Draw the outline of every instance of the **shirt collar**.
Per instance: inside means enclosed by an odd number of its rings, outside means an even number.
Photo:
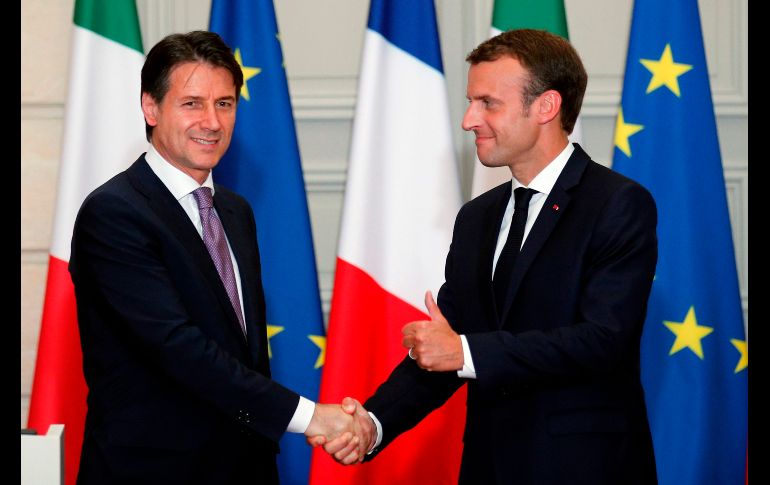
[[[549,194],[562,171],[574,150],[574,144],[568,143],[564,149],[539,173],[533,178],[528,187],[538,191],[540,193]],[[512,179],[512,191],[519,187],[525,187],[514,176]]]
[[[151,143],[145,157],[146,161],[152,170],[159,178],[177,200],[179,200],[193,191],[200,187],[209,187],[214,195],[214,188],[212,172],[211,170],[203,184],[200,184],[194,179],[174,166],[160,155],[154,146]]]

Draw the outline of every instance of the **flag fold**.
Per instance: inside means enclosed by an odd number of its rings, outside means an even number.
[[[621,106],[615,128],[613,168],[645,185],[654,196],[658,210],[659,259],[642,340],[642,375],[653,438],[660,484],[744,484],[747,441],[747,388],[748,354],[724,180],[697,0],[670,2],[663,0],[637,0],[634,5]]]
[[[272,0],[212,0],[210,30],[218,33],[233,50],[244,74],[244,82],[238,103],[237,120],[230,147],[214,171],[214,180],[242,195],[249,201],[255,215],[266,304],[271,373],[274,380],[314,401],[317,397],[326,344],[307,199],[279,33]],[[282,484],[307,484],[311,450],[302,434],[286,433],[281,440],[277,461]]]
[[[401,327],[410,321],[428,319],[422,298],[427,289],[436,294],[443,281],[443,266],[450,242],[453,224],[461,199],[434,5],[432,0],[372,0],[365,37],[354,123],[329,326],[329,343],[326,366],[322,377],[320,401],[339,402],[347,395],[365,401],[407,354],[401,343]],[[336,463],[319,448],[313,453],[311,484],[367,484],[418,483],[449,484],[457,482],[465,417],[465,387],[410,431],[399,437],[372,461],[358,466],[344,467]]]
[[[74,290],[67,267],[70,256],[70,242],[75,219],[82,202],[91,191],[128,166],[146,149],[147,143],[144,137],[144,121],[140,104],[140,76],[144,58],[138,16],[134,0],[77,0],[75,4],[68,91],[65,110],[64,131],[46,289],[27,426],[44,435],[50,424],[65,424],[65,484],[73,485],[77,475],[85,421],[87,389],[83,375]]]

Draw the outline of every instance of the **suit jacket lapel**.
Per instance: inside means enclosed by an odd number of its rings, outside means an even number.
[[[499,234],[500,228],[505,211],[511,196],[512,186],[510,180],[500,193],[499,197],[493,204],[489,210],[484,214],[485,220],[482,227],[489,227],[486,238],[483,242],[481,249],[481,263],[478,273],[479,283],[479,288],[484,288],[481,292],[482,302],[483,308],[489,308],[499,323],[501,317],[497,313],[497,308],[494,302],[494,294],[492,282],[492,264]]]
[[[139,160],[128,169],[128,177],[134,187],[147,198],[151,208],[169,230],[180,242],[190,254],[195,265],[199,269],[210,286],[223,310],[228,314],[232,329],[238,332],[243,340],[242,332],[234,310],[214,264],[202,239],[182,207],[156,175],[152,171],[142,155]]]
[[[578,144],[575,144],[575,149],[549,194],[517,257],[512,273],[502,317],[499,321],[501,327],[506,322],[512,303],[524,276],[567,208],[571,199],[568,191],[578,183],[590,159]]]

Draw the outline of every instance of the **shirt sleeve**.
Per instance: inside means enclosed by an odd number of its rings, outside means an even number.
[[[475,369],[472,358],[467,339],[465,335],[460,335],[463,351],[464,362],[462,369],[458,370],[457,373],[458,377],[463,378],[472,379],[476,379],[476,374]]]
[[[294,413],[289,423],[286,431],[293,433],[304,433],[309,425],[311,421],[314,412],[315,406],[314,402],[302,396],[300,396],[298,404]]]
[[[372,412],[368,412],[368,413],[374,422],[376,427],[377,437],[375,443],[367,453],[368,455],[381,444],[382,440],[382,426],[380,422]]]

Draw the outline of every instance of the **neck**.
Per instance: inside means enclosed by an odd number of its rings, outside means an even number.
[[[520,163],[515,163],[510,166],[513,177],[521,183],[526,186],[547,166],[562,152],[569,142],[566,133],[564,136],[554,140],[550,143],[541,143],[532,150],[527,160]]]

